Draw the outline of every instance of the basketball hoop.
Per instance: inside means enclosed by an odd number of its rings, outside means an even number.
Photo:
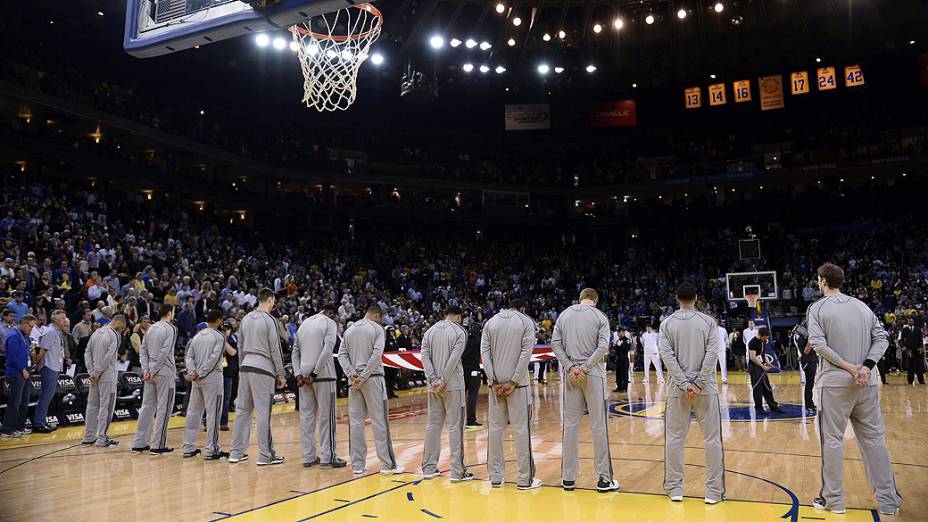
[[[380,37],[383,18],[379,10],[368,2],[352,6],[312,18],[290,28],[297,50],[304,79],[304,104],[319,111],[346,110],[355,100],[357,92],[357,74],[360,67],[367,59],[370,46]],[[319,26],[324,26],[324,31],[314,31],[312,27],[314,21]]]
[[[749,308],[753,308],[756,309],[757,303],[759,298],[758,294],[745,294],[745,300],[746,300],[749,307]]]

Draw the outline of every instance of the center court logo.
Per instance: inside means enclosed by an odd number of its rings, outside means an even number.
[[[801,404],[779,403],[785,412],[759,416],[755,412],[753,404],[749,403],[728,403],[721,406],[721,419],[733,422],[747,422],[759,420],[784,421],[810,420],[814,418],[814,414],[805,415]],[[631,401],[620,402],[610,403],[609,410],[611,414],[642,419],[664,419],[664,402]]]

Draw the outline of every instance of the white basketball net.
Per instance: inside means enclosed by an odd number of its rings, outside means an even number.
[[[370,4],[359,4],[314,18],[290,28],[297,50],[304,79],[304,94],[303,103],[321,112],[326,111],[346,110],[355,100],[357,92],[357,76],[360,66],[367,60],[369,48],[379,37],[381,32],[382,16],[378,10]],[[313,20],[319,20],[325,31],[314,31],[312,27]]]

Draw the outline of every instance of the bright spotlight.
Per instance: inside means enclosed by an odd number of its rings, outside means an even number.
[[[715,74],[711,74],[709,75],[710,79],[716,79],[716,75]]]
[[[914,40],[910,40],[909,43],[909,45],[915,45],[916,41]]]
[[[480,49],[484,51],[485,51],[491,48],[493,46],[488,42],[484,41],[480,43]]]
[[[565,70],[563,67],[557,66],[554,68],[554,72],[558,74],[560,74]]]
[[[374,53],[371,57],[371,60],[374,65],[379,65],[383,64],[384,60],[384,58],[382,54],[378,53]]]
[[[486,65],[481,65],[479,68],[480,72],[485,74],[486,73],[490,71],[490,67]]]
[[[501,65],[496,67],[495,71],[497,74],[501,74],[505,72],[506,70],[507,69],[503,66]]]
[[[593,28],[594,33],[600,33],[602,30],[602,26],[598,23],[594,25]]]
[[[736,27],[738,27],[742,24],[743,20],[743,17],[739,15],[734,15],[731,20],[731,24]]]
[[[270,43],[270,39],[268,35],[263,33],[260,33],[255,36],[255,43],[260,47],[266,47]]]
[[[597,67],[595,65],[591,64],[586,67],[586,71],[589,73],[592,73],[596,71],[597,69]]]
[[[353,59],[353,55],[351,51],[346,49],[346,50],[342,51],[341,56],[342,60],[343,60],[347,61]]]
[[[477,42],[473,39],[472,38],[468,38],[465,42],[465,46],[469,49],[471,49],[477,46]]]
[[[437,35],[430,37],[430,44],[433,49],[440,49],[444,44],[444,40],[441,36]]]
[[[722,13],[724,10],[724,5],[723,3],[719,1],[714,6],[714,11],[717,13]]]
[[[502,14],[505,10],[505,5],[501,3],[498,3],[496,6],[496,12],[500,14]]]
[[[537,69],[540,74],[547,74],[550,70],[549,66],[546,64],[542,64],[538,65]]]
[[[517,27],[521,25],[522,21],[520,17],[514,17],[512,21],[513,25]]]
[[[328,59],[333,59],[337,57],[338,56],[336,52],[332,49],[328,49],[325,54]]]
[[[551,35],[548,33],[544,33],[543,38],[542,36],[543,41],[547,42],[551,40]]]
[[[822,61],[820,57],[816,57],[815,61],[817,62],[815,63],[821,63],[821,61]]]
[[[645,19],[646,24],[651,25],[655,22],[655,17],[651,14],[649,14]]]
[[[292,41],[289,43],[289,47],[291,51],[296,52],[299,50],[299,46],[296,42]]]
[[[465,63],[462,68],[463,68],[464,71],[469,73],[469,72],[473,71],[474,66],[470,63]]]
[[[561,29],[558,33],[558,38],[562,40],[566,38],[566,32],[562,30]]]
[[[622,18],[621,17],[617,17],[614,21],[613,25],[616,30],[620,30],[624,27],[624,22]]]
[[[516,45],[516,43],[515,39],[511,38],[507,41],[508,46],[512,47]]]
[[[685,9],[682,8],[677,11],[677,17],[681,20],[685,19],[687,15],[687,13]]]
[[[461,45],[462,41],[456,38],[452,38],[449,43],[451,47],[456,48]]]
[[[286,47],[287,43],[283,38],[279,37],[278,37],[273,40],[273,47],[278,50],[282,50]]]
[[[632,86],[632,88],[637,88],[637,83],[633,83]]]

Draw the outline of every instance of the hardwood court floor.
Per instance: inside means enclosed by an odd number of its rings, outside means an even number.
[[[703,505],[702,435],[694,422],[687,443],[685,492],[688,498],[681,504],[671,504],[662,491],[663,451],[662,391],[654,376],[646,386],[638,373],[629,398],[611,395],[610,442],[615,471],[622,493],[596,494],[587,422],[582,423],[581,472],[575,492],[560,490],[561,429],[558,384],[536,385],[532,434],[537,470],[546,487],[528,492],[518,492],[512,483],[493,491],[485,480],[451,485],[445,477],[420,482],[418,477],[425,418],[425,394],[416,390],[391,401],[391,425],[397,458],[410,473],[381,477],[371,444],[368,475],[354,476],[348,467],[339,470],[305,469],[300,466],[298,416],[292,413],[292,404],[278,405],[273,424],[275,446],[288,460],[281,466],[257,468],[253,460],[236,465],[180,457],[183,418],[172,418],[169,445],[179,449],[169,456],[130,455],[129,448],[134,422],[114,423],[112,433],[122,444],[111,450],[80,446],[81,428],[64,428],[53,434],[0,440],[0,520],[167,520],[209,521],[227,518],[261,520],[400,520],[404,522],[436,520],[613,520],[654,521],[880,520],[851,431],[846,440],[847,515],[837,516],[809,507],[819,489],[820,447],[814,423],[791,404],[801,404],[801,391],[796,373],[774,377],[777,399],[792,412],[781,419],[754,419],[745,374],[732,374],[722,392],[727,502],[714,506]],[[893,375],[881,394],[897,485],[905,499],[901,515],[883,520],[925,521],[928,504],[928,387],[905,386],[903,376]],[[478,479],[485,479],[486,430],[466,432],[466,461]],[[347,455],[347,421],[344,400],[339,400],[338,452]],[[480,399],[479,419],[485,419],[486,396]],[[506,480],[514,480],[514,464],[510,462]],[[231,435],[224,431],[221,441],[227,449]],[[507,457],[513,458],[512,448],[507,442]],[[440,468],[448,469],[446,455]]]

